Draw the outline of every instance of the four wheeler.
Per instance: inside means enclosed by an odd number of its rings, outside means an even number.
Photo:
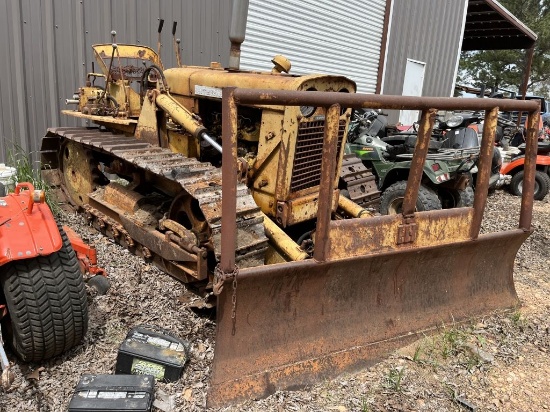
[[[0,316],[3,335],[15,354],[24,361],[41,361],[58,355],[78,344],[86,333],[88,321],[87,300],[83,278],[78,259],[64,230],[55,221],[51,211],[44,201],[44,191],[36,190],[31,183],[18,183],[14,192],[0,198]],[[9,365],[2,347],[2,366],[6,383]]]
[[[463,112],[455,114],[446,120],[438,123],[434,134],[434,138],[442,143],[442,148],[465,149],[474,149],[479,147],[480,141],[478,127],[482,120],[481,116],[476,112],[472,113]],[[509,182],[509,177],[500,173],[502,162],[501,152],[497,148],[493,148],[493,152],[491,164],[491,173],[489,183],[489,190],[492,191],[503,186]],[[472,184],[475,189],[477,177],[477,166],[471,169],[472,177]],[[498,134],[500,125],[497,125],[497,129],[496,133]]]
[[[417,139],[416,134],[403,133],[381,138],[386,123],[385,116],[370,110],[360,110],[354,112],[348,137],[347,151],[358,156],[366,167],[374,171],[378,187],[382,192],[379,211],[383,214],[393,214],[400,213],[412,160],[412,152]],[[468,206],[473,204],[473,189],[470,183],[470,172],[474,167],[479,151],[478,147],[456,148],[452,147],[442,148],[446,140],[438,141],[433,138],[430,142],[430,152],[426,159],[423,170],[423,177],[416,205],[418,211],[434,210]]]

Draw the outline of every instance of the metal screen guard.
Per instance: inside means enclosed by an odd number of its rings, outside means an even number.
[[[383,250],[364,248],[350,251],[350,258],[331,258],[330,253],[335,234],[362,234],[355,242],[376,243],[376,227],[392,227],[407,217],[403,215],[331,221],[331,207],[319,207],[317,216],[321,239],[315,249],[313,259],[241,269],[234,296],[231,276],[225,277],[225,286],[218,297],[216,345],[208,401],[208,406],[218,406],[253,397],[262,397],[282,389],[298,388],[374,362],[391,350],[417,337],[417,333],[432,329],[442,322],[460,321],[496,310],[513,307],[518,304],[513,282],[513,263],[518,249],[530,234],[533,200],[539,102],[492,99],[422,98],[417,97],[238,89],[223,89],[223,197],[221,270],[229,275],[235,269],[235,206],[236,180],[226,176],[237,176],[237,107],[241,104],[322,106],[328,108],[323,153],[336,153],[336,132],[331,117],[339,107],[422,110],[422,120],[412,165],[422,168],[436,109],[486,110],[486,117],[478,177],[481,188],[488,184],[497,110],[521,110],[529,113],[525,179],[518,229],[478,236],[487,196],[486,190],[476,190],[473,208],[413,213],[421,175],[415,175],[407,184],[404,212],[418,216],[418,224],[430,228],[419,231],[419,243],[433,229],[450,232],[456,229],[447,222],[461,222],[463,238],[442,244],[426,245],[411,243]],[[329,206],[336,156],[323,156],[320,193]],[[500,255],[496,263],[490,256]]]

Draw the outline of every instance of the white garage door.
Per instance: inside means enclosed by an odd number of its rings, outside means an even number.
[[[299,74],[322,73],[345,75],[356,82],[360,93],[375,93],[386,3],[386,0],[349,0],[345,2],[337,2],[329,0],[250,0],[245,41],[242,45],[241,68],[260,71],[271,71],[271,59],[278,54],[284,54],[292,63],[291,73]]]

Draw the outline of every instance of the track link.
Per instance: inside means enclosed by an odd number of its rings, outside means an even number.
[[[170,241],[170,232],[160,230],[159,224],[149,216],[148,228],[143,222],[148,220],[139,215],[143,210],[134,212],[104,200],[104,189],[99,188],[89,195],[89,203],[79,208],[96,227],[123,245],[147,258],[151,258],[164,270],[187,282],[207,277],[204,269],[189,270],[189,266],[178,262],[173,257],[190,255],[189,259],[204,260],[209,249],[219,261],[221,244],[222,180],[221,169],[195,159],[173,152],[166,148],[156,147],[135,138],[100,130],[81,127],[77,128],[52,128],[48,130],[42,144],[42,161],[46,168],[45,175],[50,184],[64,188],[65,184],[60,162],[59,150],[66,141],[77,142],[85,151],[90,151],[103,159],[132,169],[163,186],[169,186],[172,192],[188,195],[198,204],[208,227],[209,239],[204,239],[204,232],[199,236],[197,243],[202,252],[190,247],[184,252],[174,252],[175,243]],[[261,265],[267,245],[263,224],[264,216],[244,184],[239,183],[237,187],[237,241],[236,260],[240,268]],[[164,235],[166,244],[161,244]]]
[[[353,154],[345,154],[343,158],[340,176],[340,189],[344,189],[348,191],[350,199],[361,206],[368,208],[372,208],[378,211],[380,200],[380,192],[377,187],[375,177],[371,170],[365,167],[360,158]]]

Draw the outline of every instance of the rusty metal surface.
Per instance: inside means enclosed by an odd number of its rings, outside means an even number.
[[[237,182],[236,178],[237,174],[237,109],[234,101],[232,95],[234,89],[227,88],[223,90],[222,115],[223,116],[222,123],[223,132],[222,173],[226,176],[234,176],[236,179],[224,179],[222,190],[225,198],[222,202],[222,234],[220,266],[223,272],[232,272],[235,265],[235,260],[233,251],[236,247],[236,227],[234,219],[228,219],[223,216],[235,217],[236,203]]]
[[[329,106],[337,102],[343,107],[381,109],[421,109],[425,111],[432,109],[443,110],[486,110],[486,122],[483,142],[484,146],[481,151],[480,165],[482,170],[479,174],[482,185],[486,178],[488,182],[490,170],[485,166],[489,161],[488,154],[492,147],[489,142],[492,138],[494,142],[495,125],[493,119],[498,110],[511,111],[525,111],[529,113],[528,118],[529,124],[535,126],[534,119],[539,117],[539,101],[533,101],[506,99],[468,99],[433,97],[395,96],[325,92],[304,92],[280,90],[280,91],[265,89],[234,89],[235,104],[294,105]],[[521,210],[520,221],[526,222],[532,206],[532,199],[528,198],[529,189],[523,192],[524,206]],[[477,214],[476,223],[481,218],[486,198],[486,190],[478,190],[477,201],[474,205]],[[532,147],[536,142],[534,137],[527,140],[531,142],[531,147],[526,150],[532,155]],[[536,128],[530,127],[528,131],[528,136],[534,136]],[[422,151],[416,150],[412,160],[420,155]],[[476,224],[472,227],[473,235],[478,230]],[[417,198],[417,193],[411,193],[411,197]],[[531,181],[527,180],[528,186],[531,186]],[[529,225],[522,225],[527,230]]]
[[[536,103],[487,99],[425,98],[399,96],[380,96],[331,93],[244,90],[236,89],[224,96],[225,104],[306,105],[327,107],[338,103],[343,107],[357,107],[423,110],[420,135],[412,162],[423,165],[435,111],[439,109],[486,110],[486,126],[480,168],[481,185],[474,207],[414,213],[414,201],[418,195],[419,177],[414,175],[407,188],[409,206],[403,214],[365,219],[331,221],[331,207],[318,207],[315,259],[240,270],[228,267],[222,279],[227,284],[233,281],[233,289],[220,285],[217,319],[217,338],[209,398],[209,406],[217,406],[252,397],[262,397],[281,389],[297,388],[373,362],[389,350],[414,337],[417,332],[432,329],[439,324],[463,320],[495,310],[514,307],[518,302],[513,283],[513,262],[518,249],[530,233],[530,217],[534,182],[523,196],[519,229],[479,236],[477,226],[483,217],[496,123],[494,119],[499,107],[504,110],[524,110],[529,112],[529,145],[535,142],[535,121],[539,108]],[[323,156],[320,202],[330,204],[331,186],[324,175],[334,162],[333,156]],[[236,113],[225,119],[224,140],[230,140],[231,122],[237,117]],[[328,120],[324,131],[330,143],[334,133]],[[537,148],[530,148],[531,173],[534,178],[534,156]],[[233,218],[223,214],[222,228]],[[330,151],[335,146],[333,141],[325,150]]]
[[[314,254],[314,259],[318,261],[325,261],[327,257],[329,244],[329,235],[332,205],[333,203],[334,179],[336,168],[336,161],[339,124],[340,106],[336,104],[327,109],[324,143],[322,147],[322,152],[323,160],[321,166],[321,178],[319,190],[319,198],[315,241]]]
[[[529,230],[531,226],[533,203],[534,201],[534,192],[536,165],[538,138],[538,127],[540,119],[540,113],[537,109],[534,114],[528,117],[527,137],[526,146],[524,171],[525,171],[524,175],[520,216],[519,227],[525,230]]]
[[[94,172],[97,168],[97,163],[88,158],[86,151],[82,146],[72,141],[68,141],[60,147],[59,161],[60,161],[64,184],[64,188],[67,192],[69,196],[76,205],[81,206],[88,202],[88,194],[94,191],[97,186],[96,180],[97,176]]]
[[[425,163],[437,110],[432,108],[427,110],[423,110],[419,124],[416,146],[412,160],[402,207],[402,212],[403,216],[413,216],[416,209],[417,196],[423,175],[423,170]]]
[[[366,168],[363,164],[361,159],[356,154],[345,154],[343,158],[340,173],[340,178],[345,184],[349,194],[350,200],[364,207],[371,207],[378,211],[380,200],[380,192],[377,186],[375,177],[371,170]]]
[[[126,212],[131,213],[135,213],[138,209],[139,203],[143,198],[143,196],[136,192],[128,189],[116,182],[111,182],[105,189],[104,199],[107,202],[115,205]]]
[[[468,241],[426,248],[416,248],[393,253],[384,253],[323,263],[314,261],[297,262],[244,270],[239,275],[236,297],[236,318],[232,320],[231,286],[227,285],[218,299],[217,337],[208,406],[217,406],[233,401],[266,396],[278,390],[301,387],[371,363],[419,332],[444,323],[455,322],[498,309],[511,308],[519,304],[513,284],[513,261],[518,249],[529,233],[517,229],[504,233],[483,235],[475,242]]]
[[[495,149],[494,144],[498,115],[498,107],[495,107],[485,112],[483,135],[480,150],[480,154],[478,168],[478,175],[476,183],[476,190],[474,194],[474,215],[471,230],[471,235],[472,239],[476,239],[479,233],[487,198],[493,153]]]
[[[523,101],[508,99],[467,99],[459,98],[399,96],[362,94],[355,94],[332,92],[308,92],[262,89],[245,89],[237,88],[234,93],[237,105],[248,104],[302,105],[327,107],[337,102],[343,107],[359,108],[409,110],[407,109],[422,110],[428,110],[434,108],[441,110],[489,110],[498,106],[502,111],[522,110],[530,113],[540,110],[540,103],[536,101]]]
[[[400,215],[386,215],[368,219],[349,219],[332,221],[330,226],[329,241],[329,252],[326,260],[334,260],[399,250],[410,248],[427,247],[462,241],[470,240],[470,228],[474,209],[468,208],[453,208],[455,209],[436,210],[419,213],[415,213],[414,222],[415,226],[414,233],[414,241],[400,242],[399,236],[403,231],[404,218]]]
[[[219,257],[221,253],[222,171],[208,163],[203,163],[193,158],[188,158],[164,148],[155,147],[134,138],[95,129],[79,128],[53,128],[48,131],[50,147],[56,138],[58,145],[66,142],[80,155],[78,165],[85,165],[87,174],[86,186],[80,185],[71,190],[70,197],[79,200],[80,195],[87,201],[88,196],[83,194],[89,188],[91,192],[97,186],[94,182],[95,170],[94,161],[90,171],[91,153],[109,154],[111,166],[117,167],[124,172],[129,167],[133,168],[132,172],[139,172],[145,177],[150,176],[152,183],[166,191],[174,197],[186,193],[199,205],[205,222],[208,239],[200,239],[204,244],[211,242],[215,255]],[[251,266],[262,264],[267,242],[262,222],[264,217],[244,184],[239,182],[234,193],[238,200],[238,205],[232,219],[236,228],[237,246],[231,251],[236,254],[240,265]],[[96,203],[101,202],[103,206],[102,212],[121,224],[118,216],[125,211],[129,217],[134,215],[128,212],[133,209],[141,199],[137,196],[132,196],[113,187],[114,190],[109,189],[107,199],[96,199]],[[162,262],[162,269],[182,280],[181,269],[171,270],[164,257],[158,255]],[[201,274],[191,273],[191,278],[198,277],[204,279],[208,273],[201,268]],[[123,208],[119,208],[118,200],[121,196],[126,199]],[[70,168],[65,174],[65,182],[73,175]],[[121,141],[126,142],[123,149],[117,143]],[[118,238],[122,245],[128,247],[128,243]],[[159,240],[152,237],[153,244],[158,244]],[[86,202],[81,200],[78,205],[82,207]],[[108,235],[114,234],[109,230]],[[196,210],[190,206],[189,210]],[[136,217],[138,224],[140,220]]]

